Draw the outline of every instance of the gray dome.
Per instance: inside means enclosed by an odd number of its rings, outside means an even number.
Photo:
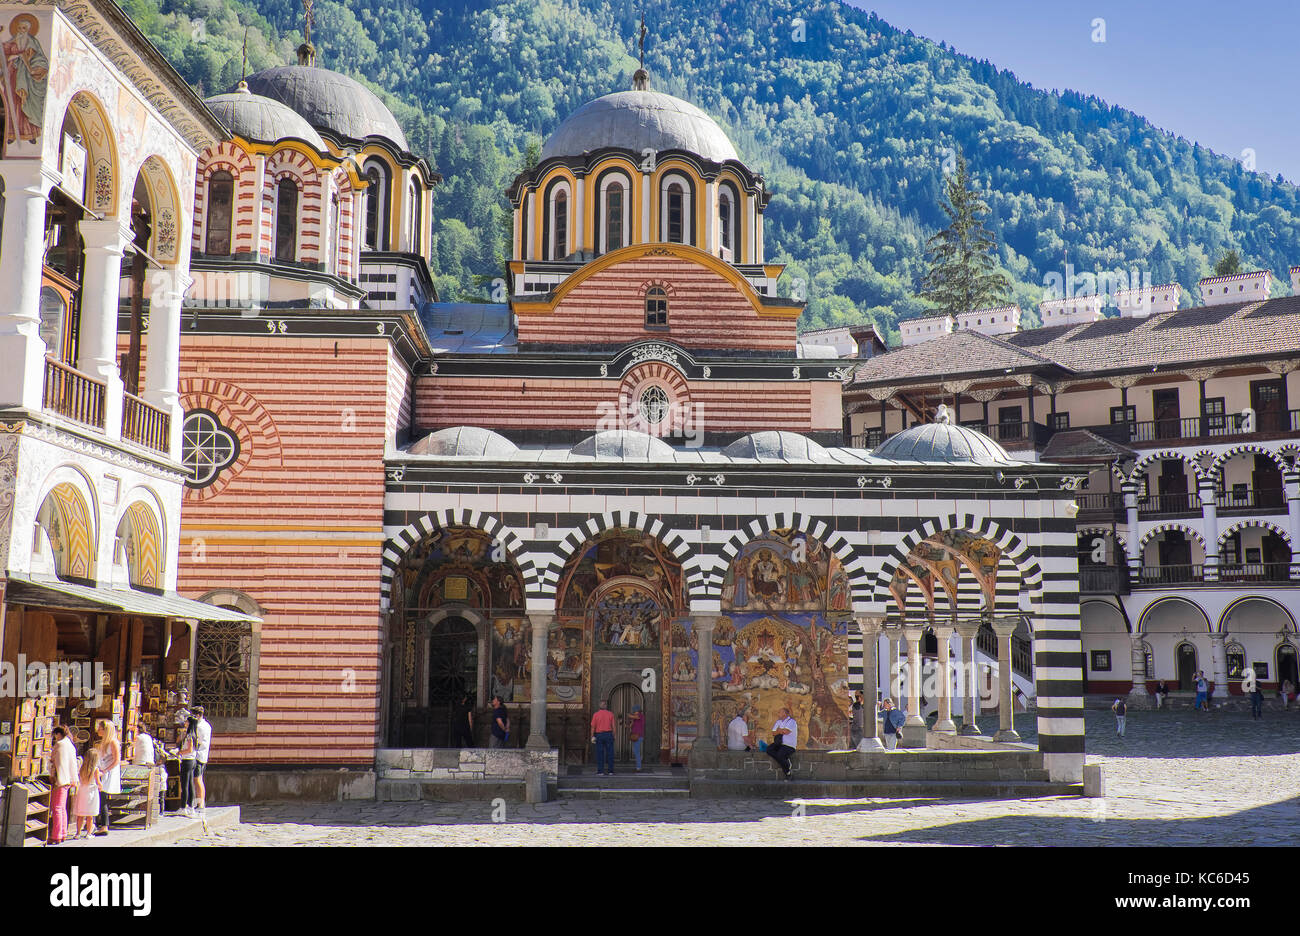
[[[311,125],[350,139],[361,140],[372,135],[387,138],[405,152],[408,148],[406,137],[393,115],[374,93],[346,75],[326,69],[307,65],[290,65],[270,68],[248,76],[246,80],[251,92],[282,102],[303,117]]]
[[[987,436],[974,430],[944,422],[936,422],[914,426],[887,439],[870,453],[875,457],[898,461],[959,463],[963,462],[981,465],[1003,465],[1014,462],[1002,446]]]
[[[729,457],[767,460],[771,459],[798,462],[835,462],[829,453],[819,444],[798,433],[783,431],[763,431],[748,435],[736,440],[722,450],[722,454]]]
[[[459,426],[442,429],[429,434],[411,446],[409,454],[422,455],[509,458],[519,451],[515,443],[493,431],[477,427]]]
[[[575,156],[606,147],[619,147],[639,153],[648,148],[658,151],[683,150],[716,162],[740,159],[731,142],[715,121],[697,107],[677,97],[649,90],[632,90],[609,94],[588,102],[567,118],[544,144],[539,158]]]
[[[675,454],[673,447],[660,439],[649,434],[628,430],[609,430],[596,433],[571,448],[571,454],[592,457],[650,461],[673,461]]]
[[[319,135],[303,117],[280,102],[251,92],[245,86],[236,91],[211,97],[204,102],[217,118],[234,134],[258,143],[272,143],[291,137],[303,140],[322,152],[327,152],[327,147]]]

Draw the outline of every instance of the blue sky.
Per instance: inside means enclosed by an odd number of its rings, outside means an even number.
[[[1086,0],[848,0],[854,6],[873,11],[893,26],[948,44],[962,53],[1012,71],[1018,78],[1044,90],[1069,88],[1096,96],[1141,115],[1160,128],[1207,146],[1216,152],[1240,158],[1243,150],[1254,150],[1256,169],[1300,183],[1300,124],[1295,115],[1300,89],[1300,4],[1293,0],[1254,0],[1232,3],[1197,0]],[[1094,20],[1104,19],[1105,42],[1093,42]]]

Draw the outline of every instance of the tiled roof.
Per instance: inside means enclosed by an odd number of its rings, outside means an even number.
[[[1079,429],[1058,432],[1053,435],[1041,453],[1042,460],[1046,462],[1067,462],[1082,459],[1100,459],[1133,458],[1136,453],[1131,449],[1102,437],[1088,430]]]
[[[1091,323],[1031,329],[994,338],[969,331],[957,332],[896,350],[864,362],[858,369],[854,384],[873,384],[941,376],[946,378],[1004,370],[1026,370],[1054,363],[1073,373],[1116,372],[1199,363],[1218,363],[1235,358],[1300,355],[1300,295],[1255,302],[1217,305],[1153,314],[1145,318],[1107,318]]]

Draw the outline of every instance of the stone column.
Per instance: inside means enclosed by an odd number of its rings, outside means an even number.
[[[146,355],[146,369],[141,395],[148,402],[170,414],[170,451],[173,459],[179,459],[183,417],[183,412],[179,404],[179,351],[183,296],[193,281],[177,269],[169,268],[154,275],[149,304],[149,328],[145,335]]]
[[[908,716],[905,724],[906,728],[925,727],[925,721],[920,712],[920,691],[922,679],[920,642],[924,629],[919,626],[905,626],[902,631],[907,641],[908,653],[908,681],[907,708]]]
[[[45,349],[39,335],[40,317],[39,310],[44,248],[43,234],[46,211],[46,193],[53,183],[42,171],[41,160],[0,160],[0,175],[3,179],[5,208],[0,246],[0,279],[3,283],[5,300],[0,308],[0,406],[13,406],[36,412],[43,408],[44,358],[47,350],[57,356],[59,347]]]
[[[1129,707],[1146,708],[1150,700],[1145,684],[1146,678],[1146,656],[1143,635],[1135,632],[1131,637],[1131,676],[1132,684],[1127,703]]]
[[[1202,479],[1197,480],[1197,488],[1202,507],[1202,530],[1205,542],[1205,559],[1203,573],[1205,581],[1218,581],[1218,569],[1220,561],[1218,539],[1217,501],[1216,497],[1217,491],[1214,479]]]
[[[1129,481],[1125,481],[1120,484],[1126,512],[1128,532],[1126,547],[1128,571],[1131,582],[1135,582],[1139,579],[1142,560],[1141,556],[1138,506],[1137,499],[1137,485]]]
[[[122,425],[123,387],[117,360],[117,332],[122,258],[131,238],[116,219],[84,220],[78,224],[84,245],[84,258],[78,362],[78,370],[105,383],[105,434],[110,438],[120,438]]]
[[[888,641],[887,660],[887,677],[888,682],[884,695],[891,698],[897,708],[905,708],[901,682],[901,674],[899,664],[900,645],[902,640],[902,627],[896,624],[883,626],[882,630]]]
[[[937,671],[936,675],[938,687],[938,718],[933,730],[942,733],[955,734],[957,729],[952,719],[950,641],[954,628],[950,626],[936,625],[934,629],[937,641]]]
[[[540,233],[544,226],[537,222],[535,215],[535,205],[538,197],[535,193],[529,192],[524,201],[524,227],[526,231],[523,259],[530,261],[536,260],[536,244],[540,238]]]
[[[1300,551],[1300,469],[1294,468],[1286,468],[1283,472],[1284,489],[1287,503],[1288,517],[1288,524],[1292,543],[1296,545],[1296,549]],[[1300,578],[1300,556],[1293,553],[1290,574],[1290,578],[1295,579]]]
[[[547,705],[546,700],[546,687],[547,651],[549,631],[554,619],[554,614],[529,614],[532,631],[532,667],[530,721],[530,734],[525,746],[529,750],[549,750],[550,746],[546,734]]]
[[[711,255],[717,256],[720,248],[720,238],[718,220],[719,211],[718,204],[718,183],[715,179],[706,183],[704,196],[705,200],[705,223],[703,235],[703,242],[700,246]]]
[[[1220,699],[1220,703],[1228,698],[1228,686],[1226,664],[1226,650],[1225,645],[1226,633],[1210,633],[1211,647],[1211,658],[1213,689],[1213,694]]]
[[[963,666],[965,672],[964,683],[965,690],[963,724],[959,733],[967,736],[981,734],[975,720],[979,712],[978,688],[979,684],[976,657],[976,639],[980,625],[976,623],[965,623],[956,625],[956,630],[961,641]]]
[[[587,186],[584,175],[575,173],[576,184],[573,188],[573,215],[570,227],[572,231],[572,252],[581,253],[587,250],[587,244],[590,233],[585,222],[585,194]],[[594,197],[599,201],[599,192]]]
[[[697,734],[696,743],[702,745],[701,750],[715,750],[716,744],[712,737],[711,703],[712,697],[712,655],[713,645],[712,638],[716,617],[712,615],[695,615],[693,621],[698,646],[697,667]]]
[[[863,639],[863,738],[862,749],[883,750],[883,745],[879,738],[879,730],[876,713],[879,673],[879,639],[883,616],[869,615],[857,615],[856,620]]]
[[[1016,628],[1016,621],[994,621],[991,625],[998,639],[999,687],[999,730],[992,740],[1008,742],[1019,742],[1021,737],[1013,729],[1013,706],[1014,702],[1011,651],[1012,636]]]

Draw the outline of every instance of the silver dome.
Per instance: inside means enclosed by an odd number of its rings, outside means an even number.
[[[300,115],[279,101],[251,92],[245,86],[234,92],[213,96],[204,101],[213,114],[234,134],[257,143],[273,143],[290,137],[304,140],[319,151],[327,153],[327,147],[315,129]]]
[[[800,434],[786,431],[764,431],[748,435],[736,440],[721,451],[726,457],[803,462],[831,463],[835,460],[820,444]]]
[[[608,94],[585,104],[566,119],[544,144],[539,158],[575,156],[606,147],[619,147],[639,153],[648,148],[656,151],[683,150],[715,162],[740,159],[731,142],[714,120],[696,106],[674,96],[650,90],[632,90]]]
[[[445,428],[431,433],[411,446],[409,454],[457,457],[483,457],[510,458],[518,451],[518,447],[508,439],[493,431],[479,427],[460,426]]]
[[[664,441],[648,434],[629,430],[606,430],[591,436],[571,448],[572,455],[647,461],[673,461],[675,457],[674,449]]]
[[[374,93],[346,75],[326,69],[307,65],[291,65],[270,68],[248,76],[246,81],[251,91],[283,103],[303,117],[311,125],[354,140],[362,140],[369,136],[378,136],[388,139],[405,152],[408,148],[406,137],[393,115]]]
[[[945,422],[935,422],[913,426],[887,439],[870,453],[875,457],[898,461],[954,463],[968,463],[980,465],[997,465],[1016,464],[1004,448],[987,436],[974,430]]]

